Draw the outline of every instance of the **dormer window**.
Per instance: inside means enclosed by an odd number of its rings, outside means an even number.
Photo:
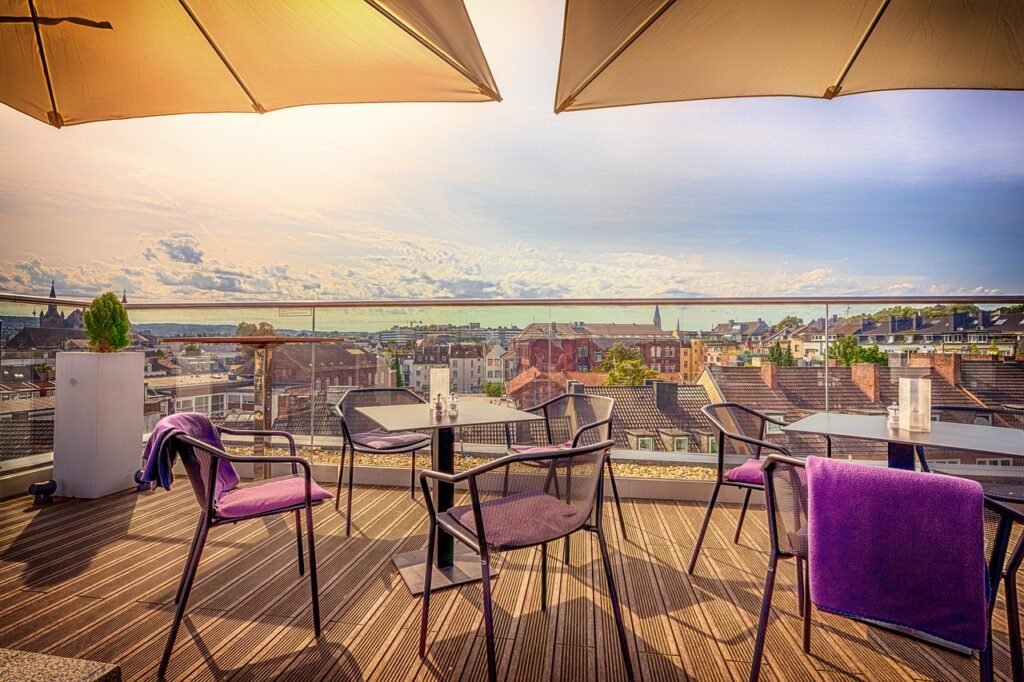
[[[767,420],[765,423],[765,435],[776,435],[782,433],[782,427]],[[784,420],[784,415],[782,412],[774,411],[766,411],[765,415],[770,418],[782,421]]]

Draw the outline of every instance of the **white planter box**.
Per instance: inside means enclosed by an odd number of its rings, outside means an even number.
[[[140,438],[143,430],[144,376],[144,353],[138,352],[98,353],[86,352],[58,352],[56,358],[56,399],[54,461],[54,479],[58,482],[57,494],[66,497],[95,498],[134,487],[133,475],[141,466]]]

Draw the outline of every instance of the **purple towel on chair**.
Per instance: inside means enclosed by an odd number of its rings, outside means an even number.
[[[193,412],[172,414],[160,420],[154,428],[146,445],[141,474],[141,480],[155,483],[155,485],[169,490],[174,478],[172,470],[178,451],[165,445],[170,437],[177,435],[187,435],[223,450],[223,446],[218,432],[207,416]],[[215,499],[219,499],[223,493],[235,488],[240,480],[230,461],[220,460],[215,488]]]
[[[822,610],[906,627],[980,651],[986,647],[987,629],[986,576],[982,487],[977,482],[951,477],[863,465],[826,458],[807,458],[810,598]]]

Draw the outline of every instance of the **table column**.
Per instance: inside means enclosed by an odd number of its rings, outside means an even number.
[[[254,429],[259,430],[269,429],[272,424],[272,385],[273,379],[271,371],[272,359],[272,347],[256,346],[254,350],[254,389],[255,393],[254,416]],[[253,464],[253,480],[261,480],[269,477],[269,466],[262,464]],[[253,452],[254,456],[261,457],[266,455],[266,445],[263,437],[254,437]]]
[[[454,473],[454,449],[455,433],[453,428],[440,428],[434,430],[432,453],[434,459],[433,468],[438,471],[449,473]],[[451,567],[454,562],[454,538],[440,527],[437,531],[437,546],[435,560],[435,565],[440,568]],[[448,510],[454,504],[454,488],[453,484],[436,481],[433,490],[435,508],[439,514]]]
[[[888,442],[888,467],[898,469],[911,470],[915,470],[915,446],[901,443]]]

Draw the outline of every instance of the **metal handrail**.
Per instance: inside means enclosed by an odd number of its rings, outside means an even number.
[[[483,299],[475,298],[348,300],[238,301],[130,302],[125,306],[130,310],[266,308],[292,309],[301,308],[415,308],[438,307],[568,307],[591,306],[712,306],[857,305],[880,304],[1013,304],[1024,303],[1024,294],[971,296],[960,295],[940,296],[836,296],[784,297],[671,297],[623,298],[529,298],[509,299],[505,298]],[[74,307],[84,307],[90,304],[88,300],[30,295],[0,292],[0,302],[11,302]]]

